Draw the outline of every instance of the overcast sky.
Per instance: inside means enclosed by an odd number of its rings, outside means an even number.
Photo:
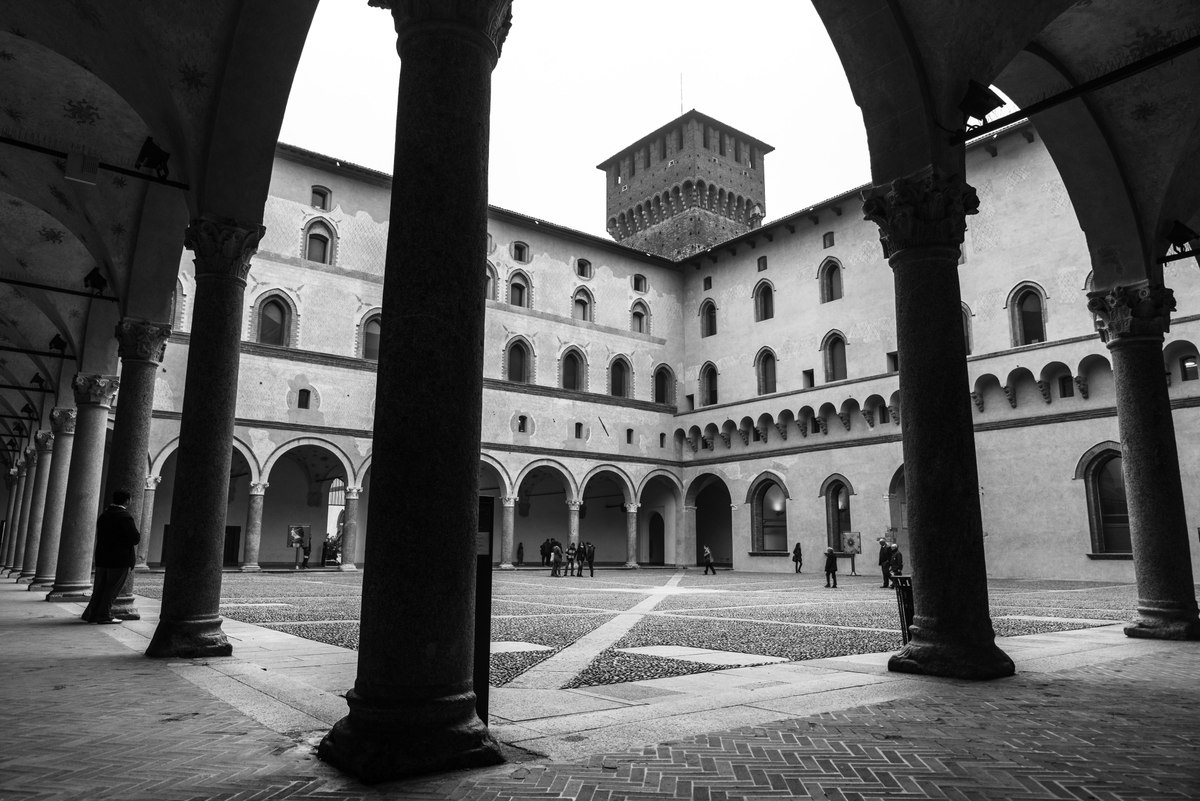
[[[489,200],[492,204],[605,237],[604,176],[594,165],[692,107],[776,147],[766,159],[767,218],[777,218],[868,181],[869,171],[861,113],[854,104],[840,62],[811,4],[803,0],[607,0],[600,4],[568,0],[514,0],[512,27],[493,77]],[[392,167],[399,62],[390,14],[361,0],[321,0],[301,61],[280,140],[389,173]]]

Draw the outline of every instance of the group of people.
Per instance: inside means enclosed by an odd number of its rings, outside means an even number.
[[[881,588],[891,588],[895,586],[894,577],[899,576],[903,573],[904,563],[903,556],[897,543],[888,543],[885,538],[881,537],[877,541],[880,547],[878,561],[881,570],[883,581]],[[832,547],[828,547],[825,551],[825,568],[826,588],[837,588],[837,555]],[[793,554],[793,559],[796,563],[796,572],[800,572],[799,568],[801,561],[798,557],[800,547],[798,543]]]
[[[582,577],[585,563],[589,571],[589,576],[594,577],[595,547],[591,542],[575,543],[570,543],[564,551],[560,542],[553,538],[547,538],[540,547],[542,558],[542,565],[551,567],[551,576],[575,576]]]

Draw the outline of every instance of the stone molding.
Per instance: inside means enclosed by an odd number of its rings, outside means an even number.
[[[77,406],[88,404],[109,407],[120,386],[119,376],[110,375],[77,373],[72,380],[72,387]]]
[[[1147,280],[1136,283],[1088,293],[1088,309],[1097,316],[1096,325],[1102,340],[1110,346],[1121,339],[1149,337],[1162,340],[1170,325],[1170,313],[1176,309],[1176,301],[1172,290],[1164,286],[1151,286]]]
[[[572,500],[567,501],[568,510],[578,512],[578,511],[582,505],[582,501]]]
[[[421,28],[466,29],[486,40],[493,63],[498,59],[512,23],[511,0],[368,0],[368,5],[391,10],[398,38],[398,49],[402,48],[405,39]]]
[[[265,233],[265,228],[262,224],[246,227],[233,222],[201,217],[190,222],[185,232],[185,247],[193,251],[196,276],[211,275],[234,278],[244,284],[249,271],[251,257],[256,253],[259,242]]]
[[[162,477],[160,476],[148,475],[145,480],[144,490],[153,492],[156,491],[157,486],[161,483]]]
[[[77,410],[73,408],[61,407],[57,407],[51,410],[50,419],[53,432],[57,434],[74,434],[77,417]]]
[[[34,434],[37,452],[50,452],[53,448],[55,436],[53,431],[41,430]]]
[[[266,491],[269,486],[269,482],[255,482],[250,484],[249,495],[265,495]]]
[[[348,487],[345,488],[345,498],[348,500],[358,500],[363,488],[359,486]]]
[[[115,336],[118,341],[118,355],[123,360],[151,361],[157,364],[161,362],[165,353],[166,343],[172,332],[168,325],[130,318],[125,318],[118,322],[115,329]]]
[[[911,248],[936,247],[956,247],[963,244],[967,215],[978,213],[979,201],[975,190],[956,174],[948,174],[936,167],[928,167],[920,171],[897,179],[887,188],[874,188],[863,193],[863,216],[880,227],[880,239],[885,258]]]

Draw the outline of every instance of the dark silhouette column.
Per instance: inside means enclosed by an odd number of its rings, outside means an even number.
[[[18,469],[14,464],[4,474],[5,485],[8,492],[4,532],[0,535],[0,569],[1,571],[5,555],[10,539],[10,535],[15,513],[17,494],[16,490]]]
[[[266,491],[269,486],[268,481],[258,483],[251,483],[249,493],[248,502],[246,532],[241,570],[245,572],[253,572],[260,571],[259,558],[261,542],[261,535],[262,517]]]
[[[501,560],[499,568],[509,570],[514,569],[513,561],[514,547],[515,511],[516,497],[505,496],[500,498],[502,507],[501,524]]]
[[[77,412],[75,408],[57,407],[51,411],[50,419],[54,442],[44,507],[38,558],[30,590],[49,590],[54,584],[60,543],[69,473],[72,460]]]
[[[193,220],[185,233],[185,246],[194,252],[196,288],[171,516],[170,544],[165,550],[166,571],[159,622],[146,653],[152,657],[196,657],[228,655],[233,651],[222,629],[218,612],[235,414],[244,294],[251,259],[265,230],[261,225],[241,226],[231,221],[204,218]]]
[[[681,509],[680,518],[676,528],[675,567],[681,569],[686,569],[696,566],[697,526],[696,516],[697,507],[693,505],[683,505]]]
[[[127,508],[135,521],[140,521],[145,486],[156,373],[164,355],[167,339],[172,331],[168,325],[141,320],[126,318],[117,323],[114,334],[118,342],[118,354],[121,361],[121,389],[115,416],[107,479],[109,493],[122,489],[132,494]],[[133,591],[134,579],[132,570],[112,607],[113,617],[126,620],[140,620],[140,614],[134,604]],[[142,531],[142,541],[149,540],[149,532]]]
[[[16,473],[16,484],[12,490],[13,498],[7,527],[3,558],[3,564],[0,570],[6,574],[12,569],[15,559],[16,545],[19,535],[23,506],[24,491],[28,474],[28,466],[23,456],[18,456],[15,467]]]
[[[157,487],[161,480],[161,476],[147,475],[145,479],[142,500],[141,517],[139,527],[141,538],[136,550],[136,559],[135,572],[149,572],[149,567],[147,561],[150,542],[152,535],[154,507]]]
[[[985,680],[1014,674],[1013,661],[997,646],[989,611],[978,480],[957,264],[968,215],[978,212],[976,191],[959,178],[932,167],[865,193],[864,215],[881,227],[880,240],[894,274],[905,475],[915,613],[910,642],[888,662],[892,671]]]
[[[361,487],[347,487],[345,491],[345,502],[341,549],[342,556],[339,569],[345,571],[353,571],[357,569],[356,560],[359,506]]]
[[[118,376],[80,373],[73,378],[76,407],[75,435],[68,480],[54,584],[46,600],[83,596],[90,593],[92,585],[91,574],[95,537],[95,524],[100,512],[100,496],[108,412],[120,384]]]
[[[52,431],[42,430],[35,433],[35,439],[37,454],[37,468],[33,483],[28,523],[26,529],[24,556],[18,582],[25,583],[31,582],[35,576],[40,548],[45,505],[55,437]]]
[[[579,534],[579,525],[580,509],[582,505],[582,501],[576,500],[567,500],[568,513],[568,544],[578,544]]]
[[[627,550],[625,568],[632,569],[638,568],[637,536],[638,532],[638,515],[639,503],[627,503],[623,505],[626,513],[626,520]]]
[[[1088,307],[1101,321],[1100,333],[1112,356],[1122,462],[1138,596],[1138,618],[1124,628],[1129,637],[1200,640],[1200,623],[1193,579],[1188,532],[1172,412],[1163,373],[1163,342],[1175,304],[1172,290],[1145,282],[1089,293]]]
[[[319,756],[370,783],[414,773],[499,762],[499,750],[477,713],[473,687],[475,582],[484,327],[484,275],[491,73],[511,19],[509,0],[467,0],[451,3],[416,3],[409,0],[372,0],[393,10],[401,59],[394,177],[385,278],[372,466],[373,494],[369,508],[357,680],[347,697],[351,712],[335,725],[320,745]],[[437,448],[429,448],[411,435],[425,420],[449,418],[456,423],[442,431]],[[421,565],[419,572],[388,569],[399,564]]]
[[[18,501],[20,505],[20,514],[19,525],[15,533],[9,576],[14,578],[19,577],[24,563],[24,553],[31,513],[33,490],[36,478],[38,455],[36,448],[32,447],[27,447],[24,452],[24,459],[25,471],[24,481]]]

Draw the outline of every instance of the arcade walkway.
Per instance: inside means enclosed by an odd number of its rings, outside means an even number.
[[[486,799],[755,799],[792,797],[846,799],[1152,799],[1200,797],[1200,645],[1126,639],[1118,626],[1006,638],[1002,646],[1018,663],[1017,677],[985,684],[889,674],[882,654],[775,664],[574,690],[492,688],[492,728],[503,741],[536,744],[546,758],[510,747],[508,765],[368,788],[314,759],[312,746],[346,708],[338,694],[354,681],[355,653],[245,623],[225,621],[236,656],[203,660],[148,660],[141,656],[155,623],[156,601],[138,599],[144,620],[119,626],[90,626],[78,622],[79,605],[45,603],[41,595],[6,581],[0,585],[0,799]]]

